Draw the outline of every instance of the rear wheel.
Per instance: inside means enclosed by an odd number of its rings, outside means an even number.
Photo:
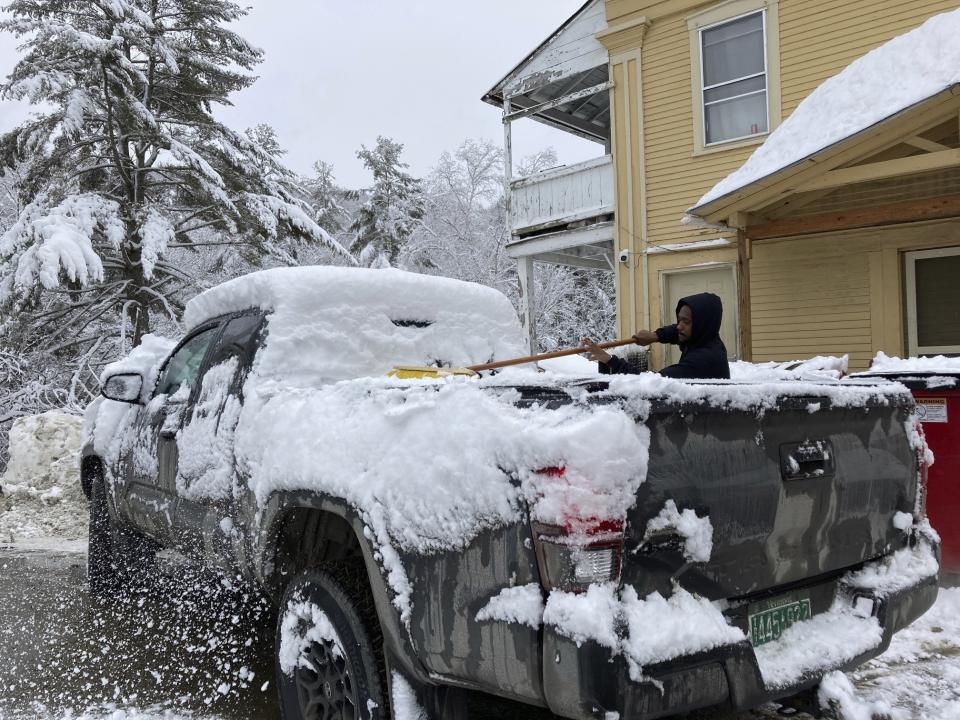
[[[146,587],[152,577],[155,567],[156,546],[146,538],[132,530],[115,526],[110,517],[107,505],[105,487],[101,481],[92,485],[89,507],[88,564],[88,578],[91,594],[102,599],[110,599]]]
[[[385,692],[386,684],[380,629],[362,565],[350,563],[335,574],[316,570],[308,570],[298,575],[286,589],[281,603],[276,636],[276,663],[278,690],[284,720],[381,720],[390,717]]]

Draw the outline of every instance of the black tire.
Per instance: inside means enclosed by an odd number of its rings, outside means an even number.
[[[92,486],[89,507],[88,561],[87,566],[89,587],[92,595],[101,599],[113,599],[140,590],[147,589],[154,575],[156,546],[146,538],[132,530],[115,526],[108,512],[105,487],[101,481]]]
[[[386,693],[386,683],[381,634],[363,566],[351,563],[337,569],[335,573],[313,570],[302,572],[288,585],[281,601],[276,634],[276,675],[283,720],[385,720],[390,717]],[[319,610],[329,623],[334,636],[319,630],[315,610]],[[313,639],[305,636],[310,629],[316,631]],[[284,645],[285,620],[287,624],[287,641]]]

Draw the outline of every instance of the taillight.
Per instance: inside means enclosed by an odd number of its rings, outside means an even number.
[[[620,519],[577,518],[575,508],[562,524],[533,523],[533,532],[542,585],[548,592],[555,589],[570,592],[585,592],[591,584],[619,582],[620,578],[624,545],[624,521]],[[538,474],[560,478],[564,478],[564,468],[551,467],[538,470]]]

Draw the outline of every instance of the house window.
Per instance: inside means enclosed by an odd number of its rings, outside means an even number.
[[[743,138],[767,132],[768,127],[767,108],[767,80],[765,52],[764,14],[763,11],[700,30],[702,90],[705,138],[705,144],[709,144]]]
[[[956,280],[960,275],[960,247],[906,253],[906,280],[909,351],[911,355],[960,354],[960,285]]]
[[[694,154],[715,151],[757,143],[780,122],[780,115],[778,5],[776,0],[728,0],[686,19],[690,35],[690,49],[694,123]]]

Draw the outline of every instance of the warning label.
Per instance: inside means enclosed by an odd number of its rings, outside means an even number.
[[[916,398],[916,410],[918,418],[921,422],[934,423],[944,423],[948,422],[948,417],[947,402],[946,398]]]

